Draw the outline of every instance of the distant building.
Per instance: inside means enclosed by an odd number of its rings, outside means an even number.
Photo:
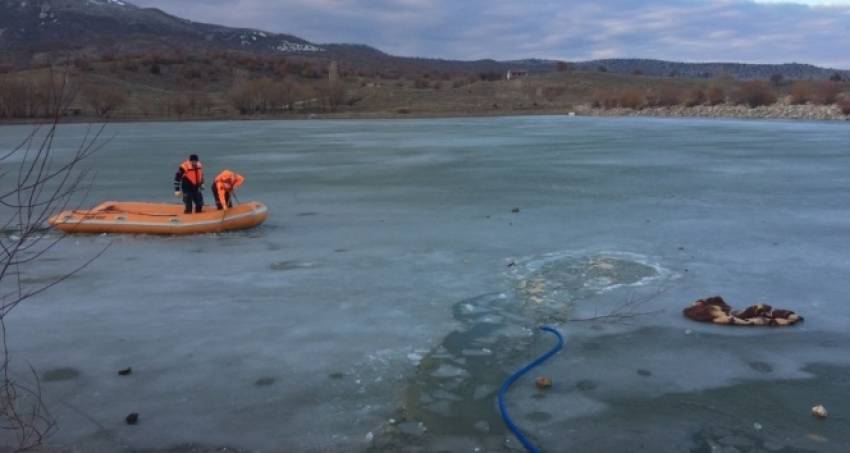
[[[506,75],[506,79],[509,80],[527,77],[528,75],[528,71],[526,70],[521,69],[519,70],[508,70]]]

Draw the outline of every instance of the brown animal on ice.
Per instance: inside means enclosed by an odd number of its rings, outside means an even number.
[[[719,295],[695,301],[690,307],[683,309],[683,315],[692,320],[702,322],[708,322],[725,325],[758,326],[788,326],[804,320],[802,317],[790,310],[774,309],[769,305],[765,304],[752,305],[741,311],[734,311]]]

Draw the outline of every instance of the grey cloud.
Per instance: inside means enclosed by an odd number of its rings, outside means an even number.
[[[850,10],[850,6],[814,7],[788,3],[766,4],[743,0],[618,0],[592,3],[573,0],[539,0],[532,3],[513,0],[135,0],[137,6],[153,6],[189,19],[293,34],[318,43],[331,42],[365,43],[396,55],[465,59],[489,58],[510,59],[535,57],[571,60],[618,57],[655,58],[688,61],[735,61],[761,63],[802,62],[850,69]]]

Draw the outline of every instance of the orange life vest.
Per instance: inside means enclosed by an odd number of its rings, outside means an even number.
[[[198,186],[204,182],[203,169],[202,164],[198,161],[193,162],[193,161],[186,160],[179,166],[183,171],[183,177],[191,183],[196,186]]]
[[[244,182],[244,178],[243,176],[229,170],[224,170],[216,177],[214,182],[215,188],[219,202],[226,210],[227,206],[227,194],[231,192],[236,187],[241,186]]]
[[[217,187],[221,190],[231,191],[233,188],[241,186],[244,182],[244,178],[243,176],[229,170],[224,170],[215,178],[215,182]]]

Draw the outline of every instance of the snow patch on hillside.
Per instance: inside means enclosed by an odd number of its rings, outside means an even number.
[[[118,0],[88,0],[88,4],[99,5],[114,5],[123,7],[127,7],[128,5],[124,1]]]
[[[310,44],[304,43],[297,43],[285,40],[279,43],[274,49],[281,52],[321,52],[325,50],[321,48]]]

